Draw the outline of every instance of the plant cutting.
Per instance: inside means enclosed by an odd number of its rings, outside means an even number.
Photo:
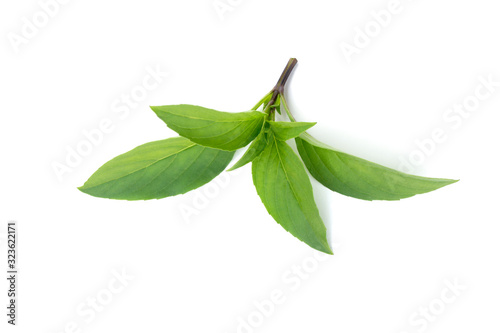
[[[298,60],[291,58],[275,86],[251,109],[244,112],[223,112],[198,106],[185,104],[150,107],[170,129],[178,133],[177,137],[146,143],[112,159],[97,170],[79,189],[83,192],[96,197],[126,200],[143,200],[158,199],[185,193],[206,184],[226,169],[233,158],[235,151],[249,145],[245,153],[228,171],[234,170],[251,162],[253,182],[258,194],[269,214],[286,230],[294,236],[316,250],[332,254],[326,235],[326,229],[314,200],[313,190],[306,168],[312,176],[329,189],[344,195],[365,200],[397,200],[432,191],[455,182],[456,180],[415,176],[398,171],[337,150],[309,135],[306,131],[317,123],[296,121],[289,108],[285,96],[284,87]],[[276,121],[276,115],[284,110],[290,121]],[[299,156],[286,142],[291,139],[295,140]]]

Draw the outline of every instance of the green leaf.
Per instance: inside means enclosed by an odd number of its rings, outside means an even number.
[[[140,200],[157,199],[185,193],[205,184],[222,172],[232,159],[234,153],[201,146],[183,137],[177,137],[151,142],[137,147],[130,151],[118,156],[106,163],[93,174],[79,189],[83,192],[93,196],[113,199]]]
[[[304,167],[299,158],[287,144],[279,140],[270,132],[268,136],[268,144],[264,151],[252,162],[253,181],[258,194],[270,215],[285,229],[293,235],[313,248],[326,253],[332,254],[326,236],[326,230],[314,200],[312,186]]]
[[[406,174],[360,158],[338,151],[315,139],[305,132],[296,139],[297,148],[304,163],[314,178],[329,189],[348,196],[366,200],[397,200],[432,191],[458,181],[449,179],[429,178]]]
[[[241,158],[229,169],[226,171],[232,171],[241,167],[254,160],[258,156],[260,155],[265,148],[267,144],[266,135],[266,131],[262,129],[259,134],[251,144],[247,150]]]
[[[270,121],[270,126],[274,133],[276,137],[280,140],[285,141],[294,138],[298,136],[302,133],[316,124],[315,122],[280,122]]]
[[[157,115],[161,119],[166,123],[168,127],[175,131],[182,136],[187,138],[194,142],[204,146],[231,151],[244,147],[254,139],[258,134],[266,116],[263,112],[257,111],[251,111],[235,113],[223,112],[192,105],[170,105],[168,106],[152,106],[151,108]]]

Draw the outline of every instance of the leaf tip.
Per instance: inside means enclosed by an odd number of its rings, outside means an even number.
[[[460,180],[458,179],[444,179],[444,180],[446,184],[444,186],[450,185],[458,182]]]
[[[316,122],[309,122],[307,123],[308,125],[307,129],[309,129],[316,125],[318,123]]]
[[[307,243],[309,246],[323,253],[331,255],[335,255],[334,254],[327,240],[325,238],[318,243],[314,244]]]
[[[327,241],[326,243],[320,251],[327,254],[332,255],[334,254]]]
[[[333,251],[328,247],[328,250],[324,251],[320,251],[322,252],[329,255],[334,255]]]
[[[76,188],[81,192],[86,193],[85,189],[86,191],[85,185],[83,185]]]

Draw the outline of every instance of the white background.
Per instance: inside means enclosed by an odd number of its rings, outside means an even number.
[[[500,81],[499,4],[490,0],[460,1],[401,0],[399,13],[348,60],[341,50],[342,42],[353,45],[358,31],[375,20],[369,12],[387,9],[390,1],[296,1],[232,0],[231,10],[219,15],[212,0],[178,1],[68,1],[34,34],[15,47],[12,40],[35,15],[44,24],[39,1],[25,0],[0,4],[1,48],[0,76],[1,102],[1,267],[5,271],[5,235],[7,220],[19,221],[19,268],[18,327],[6,325],[7,286],[4,277],[0,284],[1,332],[309,332],[494,332],[499,330],[500,295],[498,194],[499,86],[466,118],[452,122],[443,118],[449,108],[473,97],[482,77]],[[228,111],[243,111],[254,105],[274,84],[290,56],[300,60],[286,90],[290,106],[298,120],[319,122],[310,132],[318,138],[347,152],[399,169],[402,159],[421,157],[412,173],[424,176],[460,179],[458,183],[431,193],[396,202],[366,202],[333,193],[313,181],[316,199],[336,255],[317,261],[315,252],[283,230],[267,213],[253,187],[249,167],[184,196],[146,202],[125,202],[93,198],[76,190],[104,162],[145,142],[175,136],[147,106],[186,103]],[[65,164],[68,152],[86,140],[83,131],[95,130],[103,119],[111,119],[114,128],[59,180],[54,169],[55,162]],[[131,94],[148,75],[147,68],[168,72],[168,76],[126,115],[114,112],[123,94]],[[437,127],[447,136],[425,156],[415,141],[428,140]],[[113,275],[123,270],[133,278],[119,291]],[[270,294],[282,292],[281,304],[269,307]],[[106,304],[93,311],[87,302],[96,297]],[[467,288],[452,293],[449,282]],[[428,320],[418,313],[430,307]],[[265,311],[257,309],[255,302],[267,304]],[[254,325],[241,328],[241,320]],[[297,267],[310,273],[297,274]],[[181,214],[186,208],[195,215]]]

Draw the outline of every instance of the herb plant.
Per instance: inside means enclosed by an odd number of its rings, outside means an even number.
[[[326,236],[326,229],[314,200],[313,191],[306,168],[314,178],[331,190],[355,198],[367,200],[397,200],[432,191],[457,181],[456,180],[421,177],[400,172],[339,151],[315,139],[305,131],[317,124],[312,122],[297,122],[289,110],[284,94],[284,86],[298,60],[291,58],[274,88],[267,94],[249,111],[236,113],[222,112],[194,105],[172,105],[151,107],[158,117],[181,136],[144,144],[112,159],[97,170],[79,189],[83,192],[97,197],[128,200],[141,200],[158,199],[185,193],[208,183],[224,170],[231,161],[236,150],[249,145],[247,151],[228,171],[236,169],[251,162],[253,181],[259,196],[270,215],[287,231],[313,248],[332,255]],[[283,110],[288,114],[289,122],[275,121],[276,115]],[[285,141],[295,139],[300,158]]]

